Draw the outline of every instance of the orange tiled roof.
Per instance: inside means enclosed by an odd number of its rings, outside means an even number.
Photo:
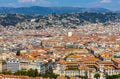
[[[89,68],[85,65],[82,65],[78,68],[81,70],[82,70]]]
[[[15,78],[24,79],[22,78],[27,79],[31,79],[27,76],[22,76],[10,75],[6,75],[0,74],[1,77],[8,78]]]
[[[72,55],[67,58],[83,58],[83,56],[73,55]]]
[[[66,77],[65,76],[61,76],[57,79],[66,79]]]
[[[75,79],[75,77],[70,77],[70,79]]]
[[[66,64],[66,61],[62,59],[60,59],[59,63],[62,64]]]
[[[110,69],[112,67],[110,66],[104,66],[105,69]]]
[[[118,63],[120,63],[120,59],[119,58],[115,58],[112,60]]]

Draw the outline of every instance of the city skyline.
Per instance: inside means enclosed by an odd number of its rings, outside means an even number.
[[[92,8],[97,8],[95,7],[100,8],[104,8],[109,9],[115,11],[120,10],[119,6],[120,4],[120,0],[0,0],[0,7],[24,7],[37,6],[52,7],[77,7]]]

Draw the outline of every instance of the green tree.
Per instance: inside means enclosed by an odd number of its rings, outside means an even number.
[[[49,73],[52,74],[53,72],[53,70],[51,66],[49,69]]]
[[[10,70],[6,70],[8,71],[3,72],[3,74],[12,75],[12,71]]]
[[[27,75],[27,72],[23,70],[18,70],[18,71],[13,74],[15,75]]]
[[[84,79],[88,79],[88,74],[87,76],[88,72],[85,68],[85,73],[84,71],[85,76]]]
[[[84,79],[86,77],[84,76],[78,75],[74,76],[80,78]]]
[[[15,75],[21,75],[21,73],[19,69],[18,71],[13,74]]]
[[[35,76],[34,71],[33,69],[30,69],[27,71],[27,75],[30,77],[34,77]]]
[[[51,78],[52,78],[56,79],[59,75],[54,73],[52,73],[48,76]]]
[[[68,79],[70,79],[70,77],[68,76],[64,76]]]
[[[47,66],[46,64],[45,73],[40,75],[43,77],[49,78],[48,77],[51,79],[54,78],[55,79],[60,75],[53,73],[53,71],[52,67],[47,68]]]
[[[100,76],[99,72],[98,74],[97,72],[94,76],[94,78],[98,79]]]
[[[20,51],[21,50],[17,51],[16,56],[20,56]]]
[[[39,74],[37,69],[35,69],[34,71],[34,75],[36,78]]]
[[[107,79],[115,79],[120,78],[120,76],[118,75],[111,75],[110,77],[109,75]]]
[[[117,77],[120,78],[120,74],[118,74]]]
[[[106,79],[109,79],[109,77],[108,73],[105,73],[105,75]]]

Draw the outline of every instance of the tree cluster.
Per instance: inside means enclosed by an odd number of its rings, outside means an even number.
[[[106,79],[115,79],[120,78],[120,74],[116,75],[111,75],[113,76],[106,75]]]
[[[47,77],[56,79],[59,75],[58,75],[54,73],[53,74],[53,70],[54,69],[50,68],[43,73],[39,73],[37,69],[30,69],[26,71],[27,70],[19,70],[14,73],[13,74],[11,70],[6,70],[8,71],[3,72],[3,74],[10,75],[22,75],[32,77],[40,77],[49,78]]]

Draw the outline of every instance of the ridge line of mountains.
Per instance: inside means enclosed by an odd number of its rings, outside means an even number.
[[[9,7],[0,7],[0,13],[14,14],[18,13],[19,14],[50,14],[55,13],[60,14],[64,13],[79,12],[95,12],[99,13],[108,12],[114,12],[108,9],[102,8],[87,8],[73,7],[43,7],[37,6],[33,6],[31,7],[21,7],[17,8]]]
[[[89,23],[104,23],[120,21],[120,13],[119,11],[114,12],[110,10],[102,8],[87,8],[71,7],[44,7],[35,6],[31,7],[22,7],[18,8],[4,7],[0,7],[0,25],[7,26],[16,26],[16,24],[28,21],[29,23],[31,20],[32,19],[36,19],[36,21],[34,22],[38,23],[42,22],[46,24],[43,26],[49,26],[58,25],[56,26],[62,25],[63,27],[72,26],[74,25],[78,26],[82,24]],[[52,17],[52,21],[51,19]],[[61,21],[61,25],[60,23]],[[71,25],[70,24],[71,22]]]

